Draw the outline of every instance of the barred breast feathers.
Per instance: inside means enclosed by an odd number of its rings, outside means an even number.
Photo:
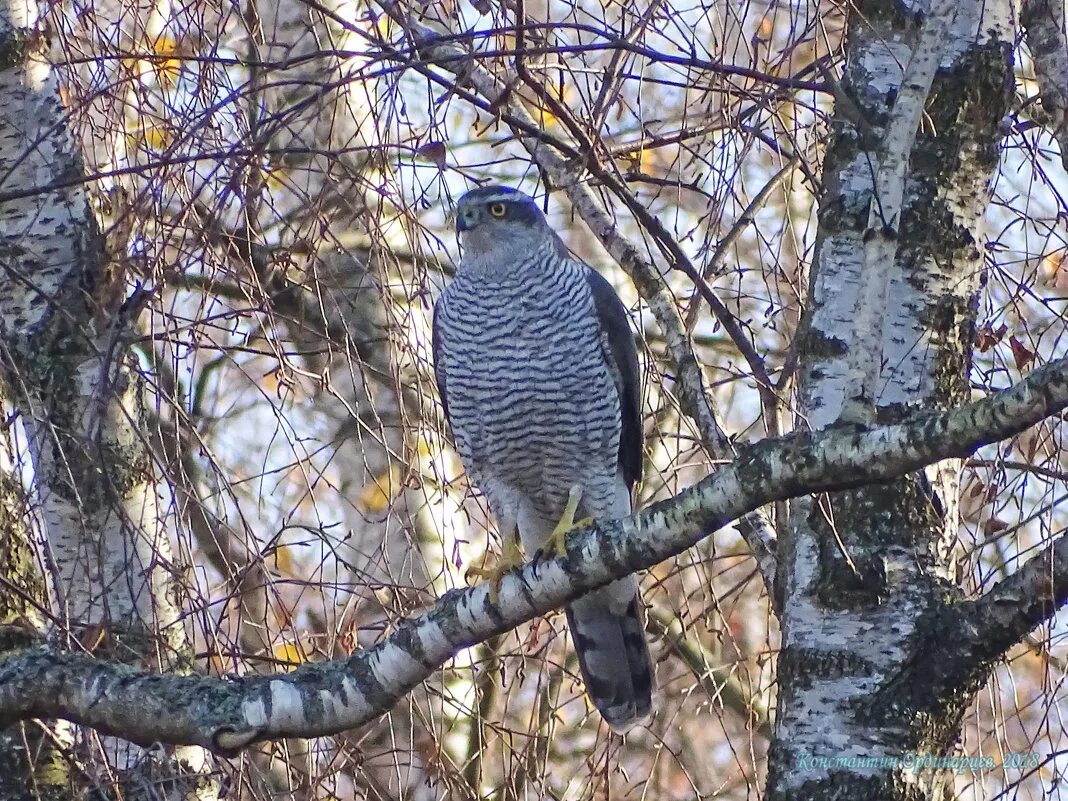
[[[447,333],[446,369],[456,442],[471,473],[476,476],[505,471],[499,478],[551,496],[554,505],[566,497],[574,471],[585,472],[596,463],[611,462],[619,428],[618,392],[605,362],[584,265],[571,262],[551,264],[527,264],[501,275],[458,274],[445,296],[442,325]]]

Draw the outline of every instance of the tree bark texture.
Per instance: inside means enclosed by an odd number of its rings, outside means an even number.
[[[45,633],[46,587],[32,545],[26,492],[18,472],[19,462],[14,426],[8,426],[0,440],[0,581],[5,589],[0,594],[0,659],[33,645]],[[0,798],[4,801],[29,801],[42,798],[47,800],[63,798],[67,789],[69,764],[56,744],[67,739],[69,723],[58,721],[49,726],[20,723],[0,730]]]
[[[75,180],[85,174],[61,105],[56,78],[46,58],[33,4],[13,1],[3,4],[10,42],[21,42],[20,60],[4,71],[0,95],[4,121],[0,149],[6,189],[35,187],[37,191],[5,200],[2,233],[5,273],[0,312],[3,325],[5,378],[26,426],[53,576],[52,587],[61,619],[72,633],[96,625],[159,632],[170,653],[182,640],[175,597],[166,591],[169,544],[161,529],[156,486],[138,424],[140,420],[138,373],[129,369],[108,318],[117,311],[124,276],[109,269],[84,186]]]
[[[1021,22],[1024,28],[1026,42],[1032,58],[1041,96],[1043,122],[1049,125],[1060,147],[1062,165],[1068,171],[1068,4],[1063,0],[1023,0],[1021,7]]]
[[[968,379],[984,252],[980,221],[988,200],[988,184],[998,163],[999,126],[1013,94],[1012,33],[1008,3],[913,4],[870,0],[851,11],[845,72],[836,99],[837,132],[826,157],[810,301],[802,331],[799,366],[800,417],[816,429],[832,424],[849,410],[857,361],[873,361],[875,382],[869,388],[876,418],[889,423],[916,409],[945,409],[970,397]],[[943,610],[961,599],[950,551],[959,525],[956,506],[959,462],[950,459],[895,481],[793,501],[787,535],[781,543],[778,581],[783,639],[778,665],[778,713],[769,762],[768,799],[937,799],[952,795],[952,776],[941,770],[913,772],[892,760],[909,753],[946,755],[958,739],[962,715],[979,686],[977,674],[930,689],[938,680],[934,672],[912,670],[937,640]],[[938,68],[915,139],[890,140],[900,101],[916,88],[902,82],[934,23],[945,29],[936,53]],[[908,166],[898,215],[884,216],[887,206],[876,181],[889,157]],[[873,280],[885,284],[875,329],[862,295]],[[866,758],[877,764],[826,767],[812,758]],[[871,259],[873,249],[890,256]]]

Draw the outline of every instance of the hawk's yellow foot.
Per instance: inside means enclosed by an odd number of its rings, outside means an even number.
[[[559,521],[540,550],[543,553],[553,552],[558,557],[566,556],[566,536],[571,530],[589,525],[593,522],[593,518],[587,517],[576,521],[575,517],[582,495],[582,487],[574,486],[569,491],[568,500]]]
[[[512,526],[509,531],[502,532],[502,553],[495,567],[490,568],[470,566],[464,575],[468,581],[486,579],[490,581],[489,593],[490,599],[495,605],[498,601],[501,583],[505,574],[525,563],[525,558],[518,539],[516,528]]]

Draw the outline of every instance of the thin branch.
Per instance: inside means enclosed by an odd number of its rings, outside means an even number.
[[[470,730],[468,736],[467,751],[462,770],[471,798],[479,798],[483,771],[483,756],[487,746],[486,730],[497,695],[497,690],[500,679],[500,662],[499,653],[501,638],[493,637],[482,644],[483,661],[478,670],[475,681],[475,695],[477,699],[477,706],[470,718]]]
[[[446,593],[430,611],[399,623],[382,643],[343,660],[304,665],[284,676],[219,679],[154,674],[96,661],[85,655],[30,649],[0,661],[0,726],[35,717],[61,717],[140,743],[195,743],[230,755],[254,742],[290,736],[317,737],[352,729],[377,717],[464,648],[511,629],[615,579],[678,554],[744,513],[798,495],[838,490],[897,477],[943,459],[967,457],[978,448],[1013,435],[1068,407],[1068,357],[1047,364],[1013,387],[966,406],[944,413],[924,412],[896,425],[869,428],[845,424],[762,442],[745,449],[736,460],[670,500],[653,505],[634,517],[588,527],[568,535],[566,556],[537,560],[505,575],[495,604],[487,585]],[[1068,539],[1062,539],[1041,560],[1033,561],[974,604],[976,623],[989,637],[985,655],[1005,648],[1051,614],[1068,595]]]
[[[718,243],[712,255],[705,263],[700,274],[705,281],[718,277],[731,249],[747,227],[755,222],[756,214],[766,203],[774,191],[796,166],[801,160],[799,154],[793,153],[752,199]],[[700,304],[695,301],[687,312],[686,321],[686,329],[692,332],[697,320]]]
[[[766,738],[771,738],[771,727],[766,703],[759,697],[746,693],[737,678],[732,665],[714,665],[718,660],[707,652],[699,642],[687,636],[681,619],[671,611],[654,608],[649,611],[649,619],[653,628],[663,639],[667,646],[691,671],[704,691],[713,702],[718,701],[737,714],[757,732]],[[726,675],[718,677],[717,673]]]
[[[998,470],[1010,470],[1027,473],[1062,482],[1068,482],[1068,472],[1061,470],[1048,468],[1041,465],[1001,459],[981,459],[977,458],[969,460],[966,464],[967,467],[980,467]]]

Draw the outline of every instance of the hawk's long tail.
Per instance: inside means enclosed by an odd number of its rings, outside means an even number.
[[[578,599],[565,609],[588,695],[605,720],[614,731],[622,733],[642,722],[650,713],[654,680],[652,664],[644,632],[641,604],[636,576],[628,576]]]

